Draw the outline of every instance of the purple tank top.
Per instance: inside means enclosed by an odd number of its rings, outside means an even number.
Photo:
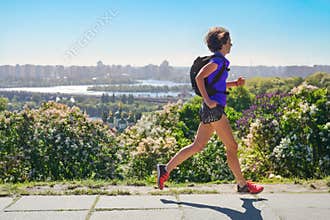
[[[228,77],[228,73],[227,69],[230,63],[220,52],[215,52],[216,57],[213,58],[209,61],[218,65],[217,69],[207,77],[207,80],[209,84],[211,83],[213,79],[221,69],[223,65],[226,65],[226,67],[220,78],[213,86],[217,91],[222,91],[210,96],[210,99],[217,102],[224,107],[226,106],[226,94],[224,93],[222,93],[226,91],[226,80]]]

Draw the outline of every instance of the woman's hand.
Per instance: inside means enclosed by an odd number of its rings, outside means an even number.
[[[237,86],[243,86],[245,83],[245,79],[243,77],[239,77],[236,82]]]
[[[210,108],[212,108],[216,107],[218,103],[217,102],[210,99],[208,100],[204,100],[205,104]]]

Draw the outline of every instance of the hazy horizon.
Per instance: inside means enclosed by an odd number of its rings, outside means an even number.
[[[241,67],[285,67],[296,66],[305,67],[324,66],[330,66],[330,64],[322,64],[302,65],[296,65],[292,64],[294,65],[232,65],[230,66]],[[60,66],[69,67],[74,66],[85,67],[83,66],[90,67],[97,66],[97,62],[93,65],[72,65],[52,64],[34,64],[30,63],[22,64],[1,64],[0,62],[0,66],[7,66],[7,65],[11,66],[15,66],[17,65],[22,66],[26,65],[43,66]],[[108,64],[103,62],[104,65],[107,66],[117,65],[126,66],[137,67],[135,68],[144,67],[150,65],[154,65],[158,66],[162,63],[157,64],[153,64],[151,63],[143,65],[122,64]],[[175,66],[170,63],[168,64],[172,67],[179,68],[190,68],[192,64],[191,62],[191,65],[183,66]]]

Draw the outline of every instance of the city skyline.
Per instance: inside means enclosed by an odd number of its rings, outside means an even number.
[[[328,39],[330,32],[330,1],[322,0],[262,1],[210,1],[207,5],[201,1],[168,1],[164,2],[140,1],[138,5],[132,1],[59,1],[53,2],[35,1],[16,1],[1,1],[0,28],[4,30],[0,37],[0,65],[32,64],[36,65],[93,66],[98,60],[102,60],[105,65],[121,65],[144,66],[150,64],[158,65],[166,59],[173,66],[190,66],[195,56],[204,55],[209,53],[203,41],[206,31],[213,26],[223,26],[229,29],[234,45],[231,52],[228,56],[233,66],[255,66],[326,65],[330,65],[330,46]]]

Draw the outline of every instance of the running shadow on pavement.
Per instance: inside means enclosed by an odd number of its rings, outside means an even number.
[[[233,220],[251,219],[256,220],[262,220],[261,211],[253,206],[253,202],[257,202],[267,200],[267,199],[262,198],[256,199],[240,198],[243,202],[243,203],[242,207],[246,209],[246,211],[245,212],[241,212],[233,209],[225,208],[217,206],[212,206],[203,204],[186,202],[180,202],[169,200],[164,199],[160,199],[164,204],[172,203],[180,205],[185,205],[197,208],[206,208],[214,210],[222,213],[226,215]]]

